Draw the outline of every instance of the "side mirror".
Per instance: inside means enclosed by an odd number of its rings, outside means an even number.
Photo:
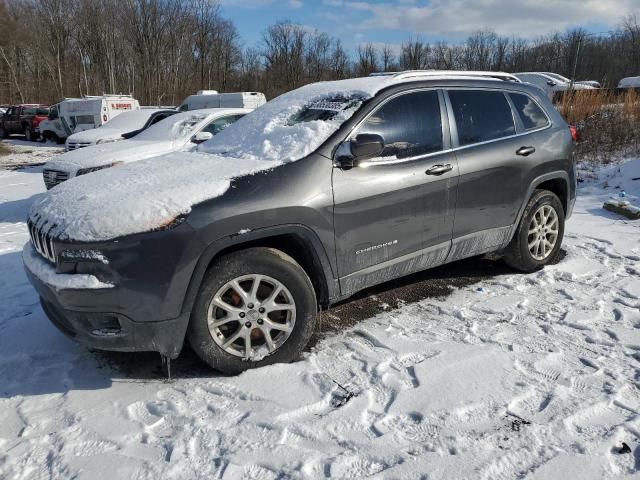
[[[556,82],[552,80],[548,80],[547,83],[548,86],[552,86],[552,87],[557,85],[557,83]]]
[[[201,131],[193,135],[191,139],[191,143],[199,144],[204,142],[213,138],[213,134],[209,132]]]
[[[338,149],[336,153],[336,166],[345,169],[353,168],[358,165],[359,161],[381,155],[384,149],[384,140],[380,135],[374,134],[360,134],[355,139],[343,143]]]
[[[384,140],[380,135],[374,134],[359,134],[350,144],[351,153],[356,160],[374,157],[381,155],[384,149]]]

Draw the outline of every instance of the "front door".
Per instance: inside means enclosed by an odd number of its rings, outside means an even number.
[[[396,95],[382,102],[350,135],[350,140],[361,134],[379,134],[384,142],[384,150],[379,157],[369,159],[351,169],[334,168],[333,175],[334,203],[334,222],[338,268],[342,293],[346,295],[369,286],[441,263],[446,258],[450,245],[457,179],[456,159],[450,151],[446,113],[441,103],[442,93],[435,90],[417,90]]]

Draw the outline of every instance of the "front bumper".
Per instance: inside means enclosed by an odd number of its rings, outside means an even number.
[[[186,222],[170,230],[145,233],[110,241],[80,244],[55,241],[51,250],[55,251],[56,265],[33,252],[39,261],[34,262],[25,257],[25,269],[29,280],[40,296],[43,308],[50,320],[64,333],[89,346],[99,349],[121,351],[157,351],[169,357],[177,357],[182,347],[191,310],[184,300],[196,262],[203,249],[203,245]],[[29,242],[22,257],[34,250]]]
[[[42,281],[28,269],[26,269],[27,277],[39,294],[42,307],[48,318],[61,332],[86,346],[102,350],[129,352],[146,351],[156,351],[171,358],[176,358],[181,350],[188,322],[188,312],[173,319],[147,322],[136,322],[122,313],[95,311],[82,311],[65,308],[64,304],[72,301],[80,304],[93,303],[97,306],[105,292],[101,290],[56,290]]]

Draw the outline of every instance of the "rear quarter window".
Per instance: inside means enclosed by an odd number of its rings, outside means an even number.
[[[503,92],[497,91],[463,90],[450,90],[448,93],[451,103],[457,127],[459,143],[462,146],[493,140],[516,134],[512,110]]]
[[[549,120],[544,112],[528,95],[522,94],[508,93],[522,122],[525,130],[531,130],[545,127],[549,124]]]

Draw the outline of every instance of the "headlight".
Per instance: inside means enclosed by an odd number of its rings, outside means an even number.
[[[90,173],[104,169],[119,165],[120,164],[124,162],[117,161],[119,162],[114,162],[105,165],[80,169],[77,171],[76,176],[78,176]]]

